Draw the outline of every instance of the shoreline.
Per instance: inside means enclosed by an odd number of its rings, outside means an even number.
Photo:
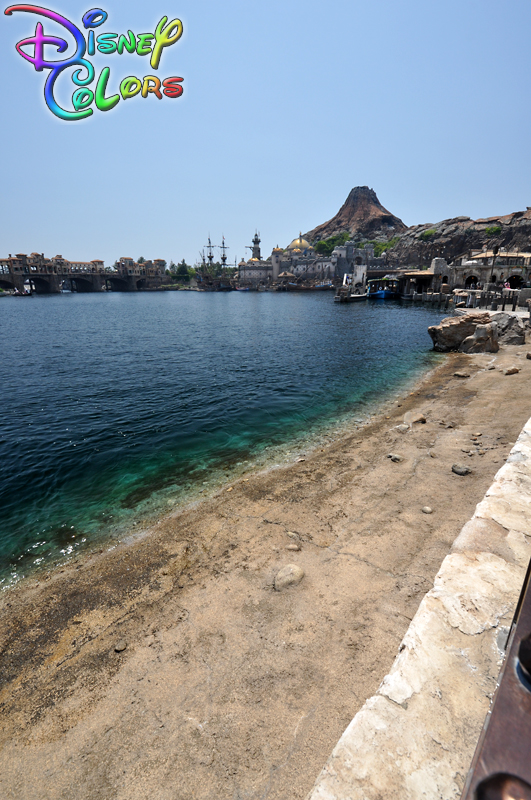
[[[400,379],[379,399],[374,389],[369,395],[369,399],[356,400],[357,410],[343,411],[334,418],[327,418],[310,423],[309,431],[293,430],[289,438],[280,443],[268,444],[259,451],[253,448],[212,469],[202,484],[209,484],[203,489],[199,484],[179,492],[156,489],[147,499],[148,507],[137,508],[130,518],[113,523],[110,527],[91,533],[80,530],[70,553],[28,566],[20,577],[12,570],[10,578],[7,567],[0,575],[0,594],[32,581],[42,581],[55,571],[63,570],[103,551],[109,552],[124,542],[129,542],[148,533],[154,526],[172,516],[196,507],[204,501],[217,497],[228,483],[236,483],[246,477],[261,475],[297,463],[298,458],[310,456],[321,449],[335,443],[342,436],[364,427],[391,408],[396,397],[409,394],[419,383],[427,379],[447,355],[429,350],[419,354],[423,362],[414,370]],[[30,549],[21,554],[29,558],[35,557]],[[234,470],[234,474],[229,477],[226,470]],[[117,513],[113,507],[108,512]]]
[[[407,627],[461,527],[469,519],[529,416],[525,400],[531,384],[531,370],[522,347],[505,347],[496,355],[450,354],[399,401],[393,400],[366,424],[311,452],[299,461],[241,477],[212,496],[173,513],[106,552],[89,554],[41,579],[29,578],[0,596],[1,663],[6,682],[0,695],[5,722],[2,744],[0,786],[6,798],[110,797],[131,800],[147,796],[174,797],[176,776],[184,797],[302,798],[307,794],[343,730],[388,672]],[[276,572],[287,563],[299,564],[306,574],[300,584],[278,593],[271,588]],[[422,413],[427,421],[399,431],[406,413]],[[464,460],[473,473],[462,478],[452,473],[451,465]],[[499,368],[516,363],[522,371],[506,377]],[[468,371],[470,378],[455,378],[455,371]]]

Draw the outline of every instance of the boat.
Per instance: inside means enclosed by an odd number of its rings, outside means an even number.
[[[343,303],[358,302],[366,299],[367,295],[364,284],[364,280],[353,283],[354,273],[353,275],[345,274],[343,280],[343,284],[339,286],[334,297],[334,302]]]
[[[398,280],[385,275],[385,278],[377,279],[372,279],[367,282],[368,288],[368,295],[369,299],[396,299],[400,297],[400,294],[398,288]]]
[[[246,292],[250,291],[250,287],[236,287],[236,291],[245,292]]]
[[[358,302],[363,301],[367,299],[367,293],[357,294],[351,290],[351,287],[340,287],[334,297],[334,302],[343,303],[347,303]]]

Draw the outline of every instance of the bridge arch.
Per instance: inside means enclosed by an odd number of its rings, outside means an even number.
[[[54,293],[54,289],[52,286],[52,282],[46,279],[39,276],[29,275],[31,276],[24,276],[25,280],[29,283],[31,290],[38,294],[49,294]]]
[[[130,286],[126,280],[122,278],[114,276],[106,275],[105,280],[108,290],[113,291],[130,291]]]
[[[93,280],[91,279],[83,278],[82,276],[76,275],[77,276],[72,276],[70,281],[71,285],[72,291],[79,293],[90,293],[96,291]]]

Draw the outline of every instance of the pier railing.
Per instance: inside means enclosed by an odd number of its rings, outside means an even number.
[[[518,290],[484,291],[475,290],[466,292],[467,298],[466,302],[468,307],[481,308],[504,311],[508,310],[515,311],[517,307],[520,293]]]
[[[485,309],[507,312],[515,312],[518,307],[531,311],[531,300],[525,296],[520,300],[521,294],[519,290],[504,289],[492,291],[468,290],[456,291],[455,295],[442,292],[422,292],[416,293],[410,298],[415,302],[421,302],[441,309],[448,310],[458,307]]]

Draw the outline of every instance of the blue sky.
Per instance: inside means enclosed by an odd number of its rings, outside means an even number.
[[[150,32],[163,15],[183,20],[183,39],[163,53],[159,76],[183,76],[184,94],[180,99],[135,98],[81,122],[59,122],[46,108],[42,97],[46,73],[38,73],[14,51],[16,42],[33,34],[38,17],[23,13],[0,17],[0,104],[2,137],[0,254],[37,251],[74,260],[103,258],[108,265],[122,255],[195,261],[209,234],[216,245],[225,234],[231,259],[242,257],[257,227],[265,254],[334,215],[354,185],[367,185],[375,189],[383,205],[410,225],[464,214],[475,218],[505,213],[531,206],[531,64],[528,45],[531,16],[530,0],[431,0],[311,1],[224,2],[209,0],[132,0],[127,3],[107,0],[108,22],[96,32]],[[109,65],[111,93],[125,76],[152,74],[147,58],[115,55],[95,57],[96,72]],[[45,5],[79,24],[90,5],[73,0],[50,0]],[[61,33],[45,20],[45,32]]]

